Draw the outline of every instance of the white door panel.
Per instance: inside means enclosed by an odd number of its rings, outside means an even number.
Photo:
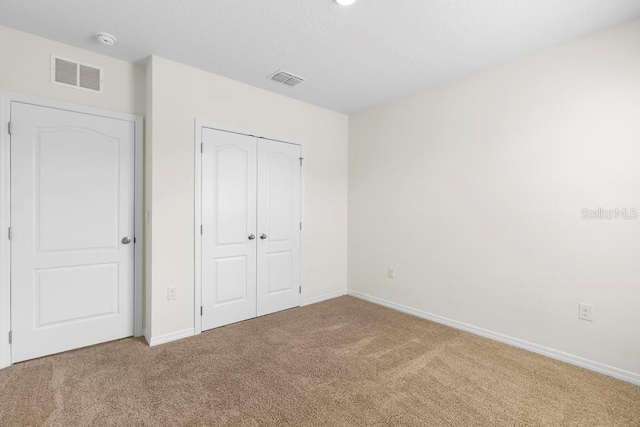
[[[72,322],[82,319],[88,319],[101,316],[117,314],[119,305],[118,297],[118,263],[113,263],[104,264],[54,268],[43,268],[36,270],[36,308],[36,323],[38,327]],[[82,300],[82,304],[77,303]]]
[[[204,330],[256,317],[256,138],[243,135],[203,128],[202,139],[203,144],[202,165],[202,218],[203,226],[202,247],[202,329]]]
[[[118,219],[120,179],[119,144],[118,139],[79,127],[67,128],[56,127],[52,129],[36,129],[35,144],[35,164],[34,177],[36,188],[36,235],[38,252],[59,252],[107,249],[117,249],[119,238]]]
[[[13,335],[12,358],[14,362],[133,335],[134,269],[134,245],[121,243],[123,237],[134,237],[134,126],[132,122],[14,102],[10,106],[13,129],[11,140],[12,280],[12,327]]]
[[[258,147],[258,229],[260,239],[258,243],[258,274],[257,283],[258,301],[257,312],[259,316],[299,306],[300,268],[300,249],[301,187],[300,164],[301,151],[299,146],[267,140],[260,140]]]

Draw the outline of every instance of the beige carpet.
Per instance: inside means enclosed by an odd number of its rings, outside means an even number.
[[[381,426],[513,426],[536,425],[571,426],[640,426],[640,388],[617,380],[495,342],[348,297],[342,298],[225,327],[177,342],[149,349],[141,339],[127,339],[14,365],[0,372],[0,426],[50,425],[55,426],[117,425],[122,426],[270,425]]]

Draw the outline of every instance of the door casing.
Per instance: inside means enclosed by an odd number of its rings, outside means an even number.
[[[134,137],[135,164],[134,181],[135,242],[134,259],[134,336],[143,336],[143,288],[144,218],[144,199],[143,195],[144,157],[143,117],[58,101],[41,98],[4,91],[0,91],[0,264],[0,369],[11,365],[11,346],[9,342],[9,334],[11,330],[11,248],[8,233],[11,224],[10,211],[11,189],[10,182],[11,178],[9,121],[11,121],[11,102],[18,102],[56,109],[132,122],[135,128]]]
[[[300,146],[302,160],[305,155],[304,141],[292,142],[285,137],[281,137],[257,130],[251,130],[214,122],[196,119],[194,129],[194,177],[195,181],[194,192],[195,203],[194,212],[194,334],[200,334],[202,330],[201,314],[202,298],[202,277],[201,273],[202,257],[201,248],[202,238],[201,233],[202,217],[201,213],[202,205],[202,156],[201,149],[203,128],[235,133],[262,139]],[[304,271],[304,243],[305,221],[304,214],[305,172],[304,161],[301,168],[300,203],[302,228],[300,234],[300,279],[301,291],[299,295],[299,304],[303,305],[305,292]]]

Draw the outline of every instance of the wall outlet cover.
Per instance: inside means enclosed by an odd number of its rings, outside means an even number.
[[[581,303],[579,303],[579,319],[588,321],[592,321],[593,319],[593,311],[592,313],[593,308],[592,305]]]

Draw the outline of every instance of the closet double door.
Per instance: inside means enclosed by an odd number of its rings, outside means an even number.
[[[300,146],[246,135],[204,128],[202,134],[202,196],[201,264],[202,290],[202,330],[209,329],[299,306],[301,267],[301,150]]]

